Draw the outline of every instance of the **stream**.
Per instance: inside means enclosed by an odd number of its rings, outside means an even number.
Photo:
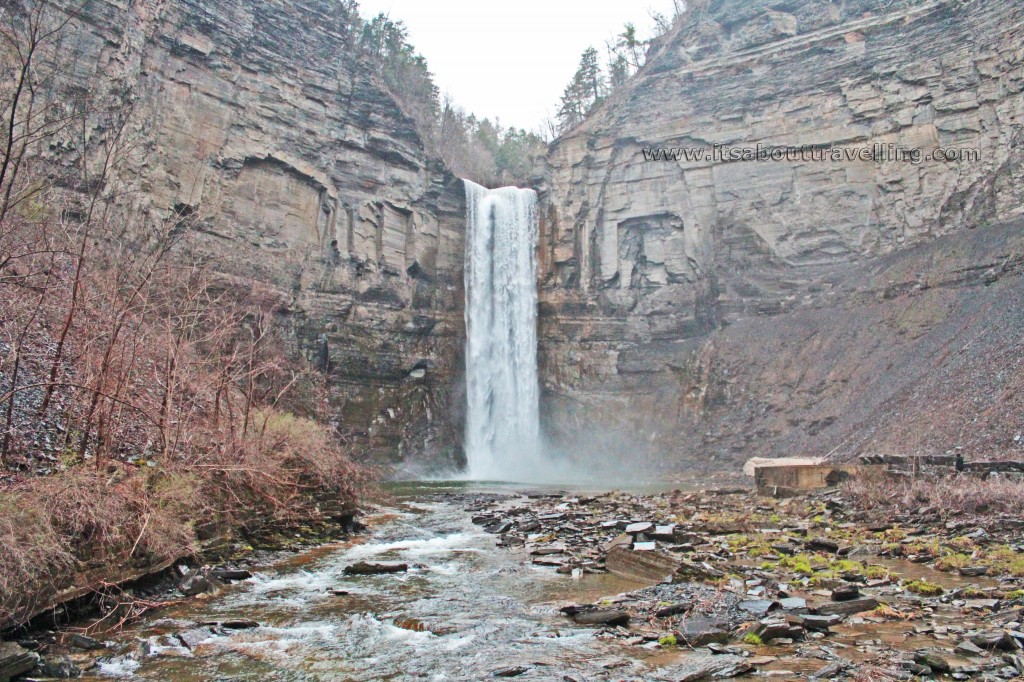
[[[594,636],[596,631],[570,623],[557,609],[566,601],[593,601],[642,586],[606,573],[574,578],[532,565],[524,548],[495,548],[495,538],[474,525],[460,498],[445,499],[439,492],[466,492],[465,484],[427,484],[395,492],[395,503],[357,544],[321,548],[272,566],[208,599],[192,599],[134,624],[117,636],[128,652],[104,660],[83,679],[198,680],[467,680],[487,678],[520,666],[529,668],[517,679],[622,679],[624,665],[637,671],[671,661],[664,652],[643,651]],[[408,573],[371,576],[346,576],[343,569],[358,561],[407,561]],[[254,620],[260,627],[214,633],[199,629],[190,651],[175,637],[206,622]]]

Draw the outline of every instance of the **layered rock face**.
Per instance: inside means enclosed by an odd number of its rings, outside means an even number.
[[[127,170],[135,185],[131,200],[139,213],[162,218],[176,212],[196,216],[199,233],[191,244],[197,255],[225,275],[253,279],[272,288],[280,300],[280,322],[291,328],[296,347],[328,375],[333,413],[346,436],[374,452],[391,456],[439,458],[450,456],[461,439],[458,390],[464,333],[462,283],[464,204],[462,184],[427,155],[410,119],[345,45],[344,12],[335,0],[263,1],[138,0],[129,3],[93,0],[77,13],[63,48],[74,52],[78,78],[93,85],[93,91],[136,103],[130,127],[141,153]]]
[[[750,456],[849,454],[865,451],[935,451],[959,445],[982,457],[1024,447],[1021,421],[1021,268],[1024,244],[1016,218],[1024,212],[1022,149],[1024,118],[1024,6],[1009,2],[738,2],[719,0],[698,5],[657,48],[638,77],[582,126],[556,142],[548,158],[542,189],[541,361],[548,434],[581,457],[594,446],[694,467],[714,467]],[[754,160],[712,158],[645,161],[645,148],[757,148],[849,151],[853,158]],[[921,162],[883,158],[898,148],[919,149]],[[972,150],[959,160],[927,160],[938,149]],[[882,156],[866,160],[859,149],[873,149]]]

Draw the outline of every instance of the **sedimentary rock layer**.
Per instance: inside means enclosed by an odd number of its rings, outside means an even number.
[[[448,456],[459,440],[456,389],[461,374],[462,322],[463,201],[461,183],[428,156],[412,122],[351,47],[342,4],[333,0],[265,1],[140,0],[129,3],[95,0],[59,3],[76,12],[61,49],[75,56],[73,80],[105,103],[134,102],[130,131],[140,152],[121,172],[131,187],[131,205],[139,214],[164,218],[175,212],[195,217],[200,234],[188,242],[195,255],[227,277],[247,278],[270,287],[279,300],[279,323],[289,327],[297,349],[328,374],[333,411],[346,438],[381,454]],[[49,149],[56,164],[74,156],[57,144]]]
[[[610,445],[631,456],[646,448],[661,460],[711,466],[754,455],[816,455],[890,448],[900,451],[945,449],[959,444],[990,456],[1021,445],[1019,420],[1003,418],[1019,406],[1020,362],[1021,227],[1011,222],[1024,210],[1021,161],[1024,120],[1024,7],[1012,2],[734,2],[719,0],[698,5],[654,50],[642,72],[586,123],[554,143],[543,173],[542,219],[541,361],[548,431],[560,442]],[[711,151],[716,144],[738,148],[845,150],[902,147],[921,151],[923,160],[783,161],[703,160],[645,161],[644,149],[681,148]],[[929,161],[927,155],[939,149],[977,150],[958,161]]]

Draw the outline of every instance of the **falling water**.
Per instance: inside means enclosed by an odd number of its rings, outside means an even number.
[[[532,190],[509,188],[490,190],[465,180],[467,204],[466,283],[467,369],[467,401],[466,448],[470,477],[479,480],[535,480],[541,459],[538,409],[536,247],[538,236],[536,194]]]

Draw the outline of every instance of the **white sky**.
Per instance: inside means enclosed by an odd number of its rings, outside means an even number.
[[[480,117],[500,118],[502,124],[535,131],[546,115],[553,115],[564,88],[574,73],[581,53],[591,44],[605,54],[605,41],[621,32],[624,23],[632,21],[645,38],[654,22],[648,17],[651,10],[671,16],[672,0],[405,0],[360,0],[361,14],[368,19],[382,11],[407,25],[411,43],[427,60],[442,94],[450,93],[457,104]]]

